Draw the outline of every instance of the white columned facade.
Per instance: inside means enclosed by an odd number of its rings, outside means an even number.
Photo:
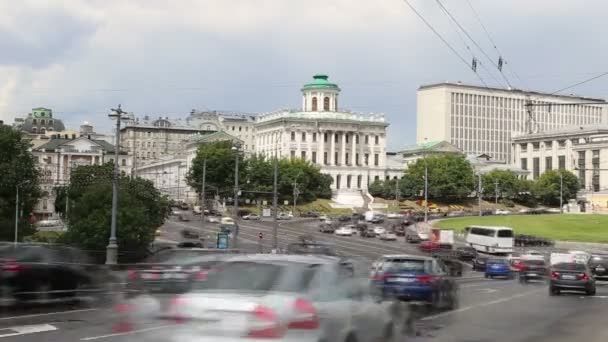
[[[341,132],[341,143],[340,164],[342,165],[346,165],[346,161],[345,157],[346,151],[346,132]]]
[[[350,140],[351,144],[351,148],[350,165],[355,166],[356,166],[356,139],[357,133],[355,132],[351,134],[351,138]]]
[[[324,157],[325,147],[324,142],[325,136],[325,132],[321,130],[319,130],[318,135],[318,139],[317,148],[318,146],[317,153],[317,161],[321,166],[325,165],[325,161]]]
[[[336,165],[335,156],[335,132],[331,131],[332,132],[329,132],[330,143],[329,160],[329,165]]]
[[[307,130],[306,133],[306,137],[307,137],[306,141],[307,147],[307,154],[306,159],[312,162],[312,152],[313,148],[312,147],[313,143],[313,139],[312,138],[313,134],[311,131]]]

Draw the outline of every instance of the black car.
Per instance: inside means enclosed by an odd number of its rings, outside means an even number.
[[[476,271],[485,272],[486,268],[486,264],[488,259],[489,258],[485,256],[481,256],[477,255],[473,260],[473,270]]]
[[[317,255],[338,256],[333,246],[329,244],[321,242],[315,241],[300,241],[300,242],[288,244],[286,250],[288,254],[311,255]]]
[[[526,283],[530,280],[541,280],[545,279],[548,273],[548,268],[544,260],[540,259],[524,259],[520,261],[521,267],[519,273],[519,279],[521,283]]]
[[[74,248],[63,246],[39,244],[20,244],[14,247],[12,244],[0,247],[0,284],[3,290],[0,294],[0,304],[7,306],[18,305],[26,303],[43,303],[64,299],[80,299],[95,292],[90,290],[99,289],[103,286],[103,271],[99,266],[94,265],[86,253]]]
[[[551,266],[551,273],[549,291],[549,295],[559,295],[563,291],[577,291],[584,292],[590,296],[595,295],[596,289],[595,279],[588,265],[583,263],[559,263]]]
[[[178,215],[179,222],[180,221],[185,222],[190,221],[190,218],[187,216],[183,214],[182,214]]]
[[[373,229],[369,228],[367,228],[365,229],[360,231],[360,233],[359,233],[361,237],[371,238],[375,238],[376,236],[376,234]]]
[[[199,238],[199,234],[196,232],[191,230],[185,229],[180,233],[182,233],[182,237],[186,239],[197,239]]]
[[[456,248],[456,254],[458,259],[462,261],[470,261],[476,258],[477,254],[477,252],[475,248],[466,246],[464,247],[460,247]]]
[[[300,217],[307,218],[318,218],[320,214],[314,211],[308,211],[308,212],[300,214]]]
[[[406,229],[403,225],[399,224],[396,224],[392,226],[392,231],[398,236],[405,236],[406,234]]]
[[[343,222],[347,222],[351,221],[351,217],[345,215],[341,215],[340,217],[339,215],[338,221]]]
[[[321,224],[319,227],[319,232],[326,233],[334,233],[335,231],[335,227],[334,227],[330,224]]]
[[[589,266],[592,272],[596,279],[600,279],[604,280],[608,279],[608,254],[592,254],[589,262]]]

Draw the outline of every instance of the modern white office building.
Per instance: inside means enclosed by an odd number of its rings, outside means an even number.
[[[541,132],[567,126],[576,126],[608,122],[605,106],[594,105],[594,103],[606,103],[604,99],[559,95],[513,89],[489,88],[459,83],[447,82],[421,86],[417,93],[417,142],[432,141],[448,141],[467,154],[488,154],[492,159],[508,162],[512,161],[512,148],[511,139],[514,135],[529,132]],[[527,103],[537,104],[546,103],[590,103],[585,105],[531,107],[534,121],[530,121],[526,106]]]

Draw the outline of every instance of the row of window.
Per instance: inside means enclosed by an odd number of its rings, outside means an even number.
[[[356,153],[354,159],[351,164],[351,157],[349,153],[345,153],[344,158],[343,165],[362,165],[360,163],[359,153]],[[336,165],[342,165],[339,152],[335,152],[333,162]],[[328,152],[324,152],[323,159],[323,165],[330,165],[329,156],[330,156]],[[317,151],[312,151],[310,159],[312,163],[317,163]],[[369,167],[369,159],[370,155],[366,152],[364,155],[364,165]],[[374,154],[374,166],[379,166],[379,154]],[[307,151],[301,151],[299,158],[307,159]],[[292,149],[291,154],[291,158],[296,158],[296,151]]]
[[[533,179],[537,180],[540,175],[540,157],[532,158],[532,171]],[[562,170],[566,169],[566,156],[558,156],[558,170]],[[545,172],[553,169],[553,158],[549,156],[545,158]],[[528,170],[528,158],[520,158],[520,167],[524,170]],[[580,163],[580,158],[579,161]]]
[[[323,100],[323,111],[329,111],[330,109],[330,98],[328,97],[324,97]],[[318,100],[316,96],[312,97],[312,111],[318,111]],[[337,108],[337,98],[335,101],[335,108]]]
[[[546,141],[542,143],[542,144],[546,149],[552,149],[554,144],[553,141]],[[563,149],[566,147],[566,140],[558,140],[557,143],[558,148]],[[528,151],[528,143],[521,143],[520,146],[521,152],[525,152],[524,153]],[[533,151],[538,151],[541,145],[539,142],[535,142],[531,144],[532,146]]]
[[[307,140],[307,132],[301,132],[301,136],[300,141],[305,143]],[[329,133],[323,133],[323,141],[328,143],[329,139]],[[313,131],[312,136],[312,142],[317,142],[317,133]],[[296,141],[296,132],[291,132],[291,141],[294,142]],[[350,134],[344,134],[346,143],[350,143]],[[354,136],[356,144],[359,144],[359,134],[351,134]],[[370,136],[365,134],[364,138],[365,144],[369,144],[369,140]],[[334,142],[337,143],[339,142],[340,135],[336,134],[334,136]],[[374,136],[374,144],[377,145],[379,144],[379,136]],[[266,140],[270,137],[265,136],[262,138],[264,143],[270,143]]]
[[[39,124],[43,126],[47,124],[47,121],[45,119],[41,119]],[[33,119],[32,122],[33,125],[38,125],[38,121],[37,119]],[[48,125],[53,125],[54,120],[48,120]]]

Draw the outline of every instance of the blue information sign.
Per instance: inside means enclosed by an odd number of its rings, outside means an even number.
[[[217,248],[220,249],[226,249],[228,248],[229,240],[229,235],[226,233],[218,233],[217,238]]]

